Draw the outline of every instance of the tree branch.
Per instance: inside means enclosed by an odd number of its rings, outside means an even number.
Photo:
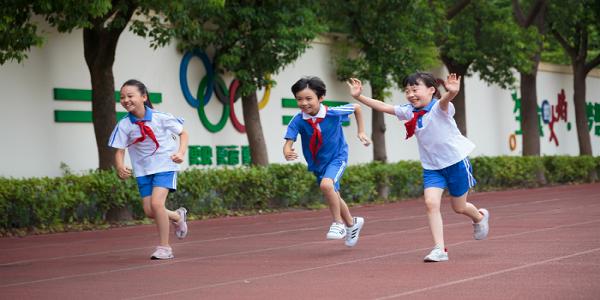
[[[599,65],[600,65],[600,54],[598,54],[594,59],[584,65],[584,70],[585,74],[589,73],[591,70]]]
[[[574,61],[576,59],[577,53],[576,49],[570,45],[568,43],[564,37],[555,29],[552,29],[551,32],[567,53]]]
[[[588,35],[587,26],[583,25],[581,29],[580,39],[578,55],[579,57],[584,59],[584,64],[585,62],[585,57],[587,56],[588,44]],[[581,25],[581,24],[582,23],[578,24]]]
[[[513,13],[517,22],[520,26],[525,28],[530,26],[538,16],[541,11],[545,8],[546,4],[546,0],[537,0],[532,7],[527,17],[524,15],[518,0],[512,0],[513,8]]]
[[[524,27],[529,27],[534,21],[538,16],[540,12],[544,10],[546,5],[546,1],[544,0],[537,0],[530,11],[530,13],[526,20],[525,24],[526,26]]]
[[[450,20],[463,10],[471,1],[469,0],[463,0],[457,3],[447,11],[446,15],[446,19],[449,20]]]

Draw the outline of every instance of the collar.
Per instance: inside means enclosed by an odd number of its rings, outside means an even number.
[[[153,110],[147,106],[145,106],[145,115],[143,119],[139,119],[133,115],[134,114],[128,113],[127,115],[132,123],[134,123],[137,121],[151,121],[152,119]]]
[[[435,98],[433,98],[431,102],[426,106],[422,108],[413,108],[413,112],[416,112],[421,110],[430,111],[435,103],[439,100]]]
[[[302,116],[304,120],[306,120],[312,118],[325,118],[327,110],[327,108],[322,104],[320,104],[320,108],[318,113],[314,116],[310,115],[306,113],[302,112]]]

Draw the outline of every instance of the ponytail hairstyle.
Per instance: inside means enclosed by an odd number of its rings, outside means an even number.
[[[433,97],[439,99],[441,98],[441,94],[438,88],[438,82],[434,76],[430,73],[422,72],[416,72],[406,77],[403,81],[403,88],[406,88],[408,86],[419,85],[418,81],[422,82],[426,87],[434,87],[435,91]]]
[[[137,87],[138,90],[142,96],[146,94],[147,99],[144,103],[144,105],[150,108],[153,108],[147,88],[143,83],[139,81],[134,79],[129,79],[131,80],[128,80],[123,84],[121,88],[125,86],[133,86]]]
[[[308,88],[315,92],[316,96],[320,99],[321,97],[325,96],[326,92],[326,86],[324,82],[318,77],[314,76],[304,77],[297,81],[291,88],[291,90],[294,96],[299,92],[307,88]]]

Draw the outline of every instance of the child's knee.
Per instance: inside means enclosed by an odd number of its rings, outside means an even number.
[[[150,218],[154,218],[154,214],[152,208],[148,206],[147,208],[145,205],[143,209],[146,216],[146,217]]]
[[[334,181],[329,178],[325,178],[321,180],[320,184],[320,188],[322,192],[327,192],[331,190],[334,190],[334,186],[333,182]]]
[[[440,209],[440,201],[436,199],[432,198],[425,198],[425,205],[427,210],[430,211],[435,211],[435,210],[439,211]]]
[[[151,206],[151,213],[154,214],[154,212],[158,211],[159,210],[163,210],[165,209],[165,205],[159,201],[153,201],[150,206]]]
[[[455,213],[460,214],[465,214],[466,210],[466,206],[462,206],[458,207],[459,206],[453,206],[453,209]]]

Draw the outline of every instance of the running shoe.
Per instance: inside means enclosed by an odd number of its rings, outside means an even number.
[[[343,239],[346,235],[346,229],[344,224],[333,222],[327,234],[327,239]]]
[[[180,220],[178,222],[174,222],[175,228],[175,235],[180,239],[182,239],[186,237],[188,230],[187,224],[186,222],[187,210],[183,207],[179,207],[175,212],[180,216]]]
[[[447,249],[443,249],[439,246],[437,244],[431,251],[424,259],[425,262],[435,262],[448,261],[448,256]]]
[[[353,220],[353,226],[345,228],[347,233],[346,236],[345,245],[349,247],[354,247],[357,243],[359,238],[359,234],[364,224],[364,218],[360,217],[354,217]]]
[[[171,247],[161,246],[157,246],[155,252],[151,255],[151,259],[154,260],[163,260],[170,259],[174,258]]]
[[[481,208],[483,209],[479,209],[479,213],[483,214],[483,219],[478,223],[473,223],[474,231],[473,236],[475,240],[482,240],[486,238],[488,234],[489,230],[489,213],[487,209]]]

